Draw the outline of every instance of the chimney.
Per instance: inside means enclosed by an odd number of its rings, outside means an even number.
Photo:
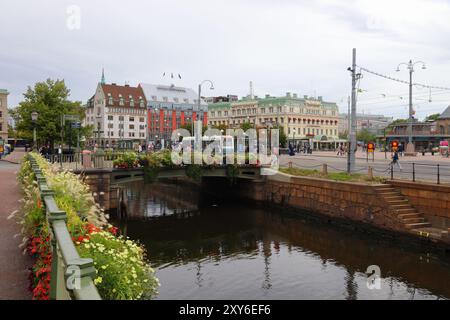
[[[115,86],[117,84],[115,83],[111,83],[111,85]]]
[[[286,95],[286,97],[291,97],[291,96],[290,92],[287,92]]]
[[[266,94],[265,96],[266,100],[268,98],[270,98],[270,94]]]
[[[129,84],[125,84],[125,87],[130,87],[130,85]]]

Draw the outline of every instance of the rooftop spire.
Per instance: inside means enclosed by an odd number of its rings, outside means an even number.
[[[105,84],[104,67],[103,69],[102,67],[102,71],[101,84]]]

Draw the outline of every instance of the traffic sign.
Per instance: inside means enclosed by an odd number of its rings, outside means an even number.
[[[71,125],[72,128],[81,128],[81,123],[79,122],[72,122]]]
[[[368,152],[374,152],[375,148],[375,144],[373,142],[369,142],[367,145],[367,148]]]

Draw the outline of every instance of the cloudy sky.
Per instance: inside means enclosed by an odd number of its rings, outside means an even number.
[[[313,96],[323,96],[325,100],[337,102],[342,112],[347,112],[347,97],[350,92],[351,82],[347,68],[351,63],[351,52],[353,47],[357,48],[357,65],[407,81],[408,73],[404,66],[396,73],[397,65],[410,59],[427,62],[427,69],[423,70],[417,65],[413,81],[437,86],[450,87],[450,1],[438,0],[357,0],[277,1],[259,0],[187,1],[175,0],[153,1],[129,0],[125,1],[75,0],[1,0],[0,8],[0,87],[10,90],[10,105],[17,105],[28,85],[47,78],[64,79],[71,90],[71,99],[85,101],[93,94],[104,67],[107,82],[136,85],[140,82],[151,83],[171,83],[171,78],[163,77],[163,73],[181,75],[182,79],[173,79],[174,84],[194,88],[204,79],[213,80],[216,89],[210,93],[205,85],[204,95],[234,94],[245,95],[249,93],[249,81],[253,81],[255,94],[283,95],[287,92]],[[360,88],[358,111],[372,114],[379,113],[399,117],[407,117],[408,86],[363,72]],[[440,112],[450,104],[450,91],[414,87],[414,105],[419,118],[434,112]]]

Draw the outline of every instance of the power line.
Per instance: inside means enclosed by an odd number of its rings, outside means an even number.
[[[366,68],[359,66],[358,66],[360,69],[361,70],[374,75],[390,80],[395,81],[400,83],[409,84],[409,82],[407,81],[396,78],[391,77],[377,72],[372,71]],[[447,87],[433,86],[428,85],[424,84],[417,83],[413,83],[414,86],[420,86],[425,88],[434,89],[446,90],[450,90],[450,88]]]

